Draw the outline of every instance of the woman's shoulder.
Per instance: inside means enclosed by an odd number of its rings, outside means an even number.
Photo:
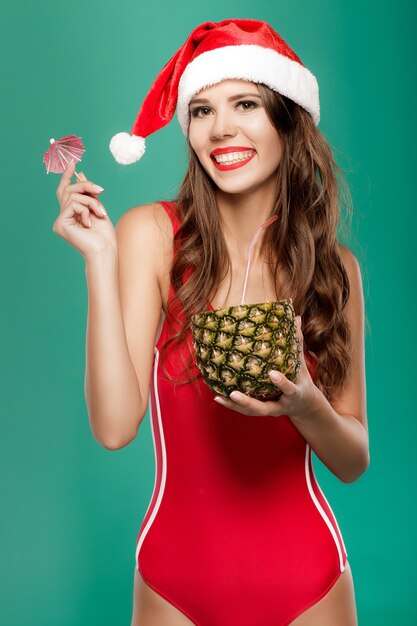
[[[339,243],[339,254],[348,278],[350,294],[350,300],[356,304],[354,305],[361,305],[363,290],[363,279],[361,265],[354,253],[348,247],[344,246]]]
[[[137,205],[125,211],[118,221],[115,227],[119,254],[125,256],[134,264],[142,262],[144,257],[151,259],[155,266],[155,270],[159,277],[164,275],[169,259],[172,255],[173,243],[173,232],[170,218],[160,203],[154,202],[149,204]]]
[[[350,248],[339,243],[338,244],[338,251],[342,262],[348,275],[351,273],[356,271],[360,269],[358,260]]]
[[[125,211],[117,222],[116,227],[119,254],[127,259],[129,264],[134,266],[149,262],[149,267],[153,267],[158,278],[159,285],[163,285],[164,278],[168,273],[172,262],[173,248],[173,232],[172,223],[169,215],[164,207],[164,203],[155,202],[147,204],[137,205]]]
[[[349,284],[349,298],[347,304],[347,313],[350,320],[356,327],[361,327],[363,323],[364,309],[364,293],[362,272],[360,263],[352,251],[347,247],[339,244],[339,248],[340,256],[348,278]]]
[[[172,243],[173,235],[173,229],[175,233],[177,220],[175,203],[172,201],[158,201],[150,203],[137,205],[125,211],[116,224],[116,230],[129,232],[134,236],[140,235],[154,237],[162,237],[164,241]]]

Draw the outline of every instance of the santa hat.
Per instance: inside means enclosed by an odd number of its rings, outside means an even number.
[[[229,19],[217,23],[207,22],[196,27],[182,46],[166,64],[157,77],[144,100],[130,134],[122,131],[111,138],[110,149],[117,162],[127,165],[140,159],[145,150],[145,138],[170,122],[176,109],[179,122],[183,131],[187,135],[189,120],[188,105],[193,96],[201,90],[227,79],[239,79],[264,84],[295,102],[308,111],[317,126],[320,120],[318,86],[316,78],[303,64],[300,59],[277,32],[272,29],[266,22],[248,19]]]

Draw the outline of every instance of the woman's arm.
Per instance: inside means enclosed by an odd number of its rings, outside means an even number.
[[[88,289],[88,310],[86,348],[85,394],[92,431],[96,439],[107,449],[117,449],[128,444],[136,435],[147,409],[150,377],[156,335],[160,319],[162,306],[159,279],[161,250],[160,233],[154,214],[154,205],[133,208],[123,215],[116,226],[118,254],[93,257],[86,262],[86,274]]]
[[[330,404],[321,392],[317,390],[316,399],[307,415],[294,415],[290,416],[294,424],[323,463],[343,482],[352,482],[365,472],[370,461],[367,420],[364,336],[364,305],[362,281],[359,263],[351,251],[346,248],[341,248],[341,256],[350,281],[350,296],[346,311],[351,326],[352,338],[352,365],[347,379],[344,385],[337,393]]]
[[[360,420],[354,415],[338,413],[321,394],[314,411],[309,414],[308,418],[291,417],[294,424],[323,463],[343,482],[353,482],[365,472],[369,464],[369,452],[368,435]]]

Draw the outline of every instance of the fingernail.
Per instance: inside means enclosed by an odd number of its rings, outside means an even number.
[[[271,371],[270,374],[271,379],[277,382],[278,382],[282,379],[281,374],[276,371]]]
[[[100,192],[104,191],[104,187],[103,189],[101,186],[94,184],[94,189]]]
[[[104,208],[101,204],[99,204],[99,208],[103,215],[107,215],[107,213]]]
[[[234,391],[230,394],[230,398],[234,399],[233,400],[238,402],[239,401],[242,399],[242,394],[240,392]]]
[[[91,227],[91,218],[89,218],[89,227]]]

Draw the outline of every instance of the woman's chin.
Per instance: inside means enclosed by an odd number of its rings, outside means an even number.
[[[262,183],[259,181],[249,181],[247,176],[231,178],[227,181],[226,177],[216,176],[210,176],[216,186],[221,192],[229,194],[245,194],[249,193],[257,188]]]

